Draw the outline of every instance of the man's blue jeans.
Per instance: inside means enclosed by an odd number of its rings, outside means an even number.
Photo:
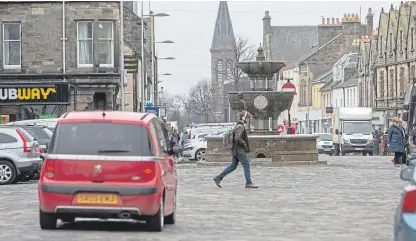
[[[232,163],[221,172],[215,179],[220,181],[227,175],[233,171],[237,168],[239,162],[242,164],[246,181],[246,185],[252,184],[250,172],[250,166],[249,162],[248,157],[247,155],[239,155],[237,156],[232,156]]]

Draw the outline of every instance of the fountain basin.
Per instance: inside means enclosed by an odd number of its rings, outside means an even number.
[[[229,99],[232,109],[239,111],[247,110],[252,114],[254,118],[259,119],[266,119],[273,116],[273,119],[277,119],[282,111],[290,109],[294,97],[294,93],[290,92],[272,91],[241,91],[239,92],[229,92]]]
[[[317,135],[309,135],[249,135],[249,143],[251,151],[248,155],[252,165],[276,166],[297,165],[308,165],[327,164],[326,161],[318,161],[318,152],[316,146]],[[207,148],[204,162],[198,162],[198,165],[205,166],[228,165],[231,161],[231,152],[229,148],[224,147],[222,137],[215,136],[211,137],[206,137],[207,143]]]

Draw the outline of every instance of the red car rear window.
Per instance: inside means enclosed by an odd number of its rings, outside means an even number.
[[[130,156],[153,156],[153,149],[147,129],[143,126],[135,124],[126,124],[106,122],[88,122],[86,123],[62,123],[58,125],[53,135],[48,153],[55,154],[93,155]]]

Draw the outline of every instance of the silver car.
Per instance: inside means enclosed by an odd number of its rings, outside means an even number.
[[[40,147],[38,142],[26,131],[22,127],[6,126],[0,126],[0,185],[4,185],[16,183],[29,176],[36,174],[41,168],[42,164],[42,160],[40,157]]]

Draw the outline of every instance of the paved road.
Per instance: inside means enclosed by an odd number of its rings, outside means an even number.
[[[53,241],[92,240],[133,240],[148,241],[152,240],[191,241],[211,241],[215,240],[240,241],[319,241],[392,241],[392,217],[404,182],[399,180],[399,169],[395,169],[386,157],[364,157],[360,156],[336,157],[323,156],[320,158],[330,160],[328,166],[305,167],[287,167],[275,168],[255,167],[252,171],[253,180],[262,187],[257,190],[244,190],[243,172],[241,167],[224,180],[222,189],[216,188],[211,179],[221,168],[198,168],[191,165],[182,165],[179,169],[180,179],[177,224],[166,228],[163,233],[149,233],[143,230],[142,225],[107,222],[78,222],[74,225],[66,225],[55,231],[41,231],[38,224],[36,183],[0,186],[0,240],[15,241],[23,241],[48,240]]]

